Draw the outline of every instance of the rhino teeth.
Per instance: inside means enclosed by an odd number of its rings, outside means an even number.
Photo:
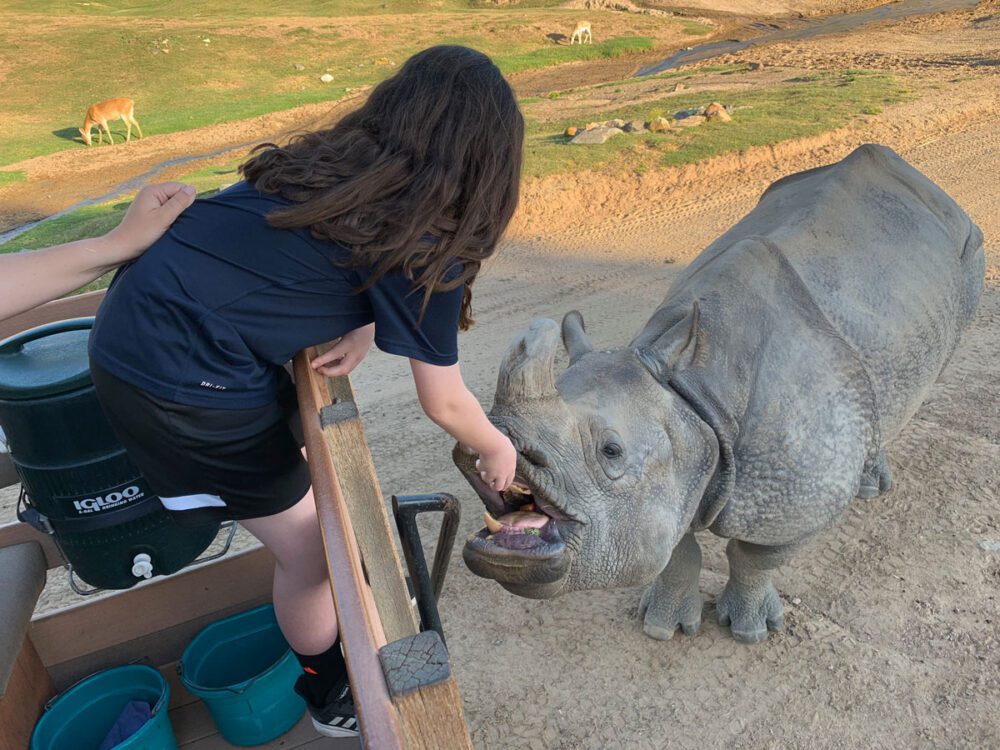
[[[488,512],[484,512],[484,520],[487,528],[491,534],[495,534],[499,532],[503,529],[503,524],[497,520]]]

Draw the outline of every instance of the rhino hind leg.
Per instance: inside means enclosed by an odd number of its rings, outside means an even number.
[[[698,584],[702,561],[701,551],[693,533],[688,532],[675,548],[666,567],[652,584],[645,591],[640,602],[639,614],[643,619],[643,631],[656,640],[670,640],[679,626],[685,635],[696,634],[701,624],[702,602]]]
[[[861,479],[857,497],[863,499],[871,499],[889,491],[892,486],[892,474],[884,450],[880,450],[873,463],[864,470]]]
[[[729,626],[735,639],[745,643],[756,643],[766,640],[769,630],[777,631],[783,628],[783,605],[771,577],[771,572],[791,557],[799,545],[768,547],[730,539],[726,549],[730,567],[730,577],[716,604],[718,623],[723,626]]]

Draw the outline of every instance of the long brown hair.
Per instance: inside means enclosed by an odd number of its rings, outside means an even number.
[[[412,56],[397,74],[378,84],[362,107],[344,117],[331,129],[300,134],[283,147],[266,144],[240,168],[244,177],[262,191],[279,194],[296,204],[268,214],[269,223],[278,228],[310,227],[315,236],[345,244],[352,249],[352,263],[374,269],[364,288],[389,271],[400,270],[424,293],[423,310],[433,292],[465,287],[459,328],[466,330],[471,324],[471,286],[484,260],[492,255],[517,206],[524,126],[512,89],[486,54],[461,46],[436,46]]]

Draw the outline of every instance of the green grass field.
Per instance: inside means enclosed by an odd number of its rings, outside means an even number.
[[[78,131],[89,104],[122,95],[136,100],[135,113],[146,135],[169,133],[242,119],[311,103],[338,100],[347,89],[375,83],[392,73],[410,55],[433,44],[454,43],[476,47],[493,56],[507,74],[563,63],[647,51],[661,44],[683,44],[706,29],[688,20],[592,13],[603,34],[594,45],[556,44],[551,35],[568,34],[579,12],[548,8],[554,2],[534,2],[501,9],[480,2],[397,0],[385,3],[359,0],[290,0],[279,5],[248,0],[203,0],[76,2],[45,0],[15,0],[0,7],[0,115],[6,126],[0,145],[0,167],[64,149],[83,147]],[[318,79],[327,71],[335,78],[326,85]],[[124,133],[124,126],[115,122],[112,131]]]
[[[714,100],[731,105],[736,109],[731,123],[707,123],[699,127],[661,134],[620,135],[600,145],[574,146],[563,134],[568,125],[584,126],[587,119],[573,118],[540,121],[531,117],[531,105],[527,106],[528,124],[525,153],[525,174],[530,177],[589,169],[617,173],[694,163],[719,154],[814,135],[846,125],[858,115],[878,113],[883,106],[902,100],[905,91],[893,76],[878,72],[844,71],[824,73],[764,89],[702,91],[606,112],[588,119],[643,119],[647,121],[659,116],[669,116],[680,110],[705,105]],[[684,79],[685,74],[675,74],[668,77]],[[627,82],[618,82],[617,87],[628,86]]]
[[[276,4],[252,0],[161,0],[153,2],[146,0],[111,0],[88,2],[64,2],[57,0],[13,0],[4,4],[8,10],[26,13],[39,13],[94,17],[149,17],[172,18],[207,17],[246,18],[276,15]],[[388,3],[369,0],[281,0],[280,14],[286,16],[321,17],[338,17],[360,15],[383,15],[425,12],[439,10],[463,10],[496,7],[487,1],[467,0],[392,0]],[[563,0],[525,0],[518,4],[520,8],[548,8],[558,6]]]
[[[817,134],[846,125],[855,117],[901,100],[907,92],[890,74],[864,71],[844,71],[817,75],[765,89],[704,91],[602,113],[594,119],[648,119],[717,100],[735,107],[733,122],[707,124],[676,133],[621,135],[601,145],[572,145],[562,133],[568,125],[583,125],[578,119],[542,120],[532,117],[531,101],[525,107],[528,124],[524,173],[527,178],[586,170],[600,170],[611,176],[697,162],[721,154]],[[65,242],[106,232],[117,224],[129,201],[117,201],[97,206],[90,206],[37,227],[0,248],[1,253]],[[180,177],[204,194],[239,179],[236,169],[240,160],[234,159],[223,164],[201,169]],[[742,73],[738,67],[719,68],[722,73]],[[663,77],[683,79],[691,75],[682,73]],[[629,82],[618,82],[617,87],[629,86]],[[96,289],[107,280],[95,282]]]
[[[0,167],[66,148],[82,148],[77,131],[88,103],[123,94],[136,99],[136,114],[146,134],[178,132],[342,97],[347,89],[369,85],[391,74],[410,54],[436,43],[466,44],[484,50],[508,73],[682,46],[709,29],[689,20],[603,12],[587,13],[601,33],[593,46],[554,43],[571,29],[580,12],[553,7],[558,0],[534,0],[500,8],[484,0],[287,0],[275,16],[275,5],[248,0],[116,0],[85,2],[14,0],[0,8],[0,115],[7,125],[0,146]],[[696,74],[719,73],[718,90],[692,92],[595,113],[583,103],[575,108],[573,90],[521,100],[527,123],[524,174],[528,179],[591,169],[615,176],[692,163],[720,154],[816,134],[848,124],[859,115],[877,113],[906,94],[892,75],[862,71],[818,73],[762,88],[736,89],[727,82],[747,71],[741,65],[705,67]],[[734,106],[734,120],[666,134],[621,135],[602,145],[573,146],[562,133],[568,125],[580,126],[593,119],[649,119],[715,100]],[[43,224],[0,247],[0,253],[45,246],[103,233],[119,221],[128,199],[85,208]],[[238,179],[235,159],[182,176],[203,194]],[[613,89],[613,95],[625,102],[639,97],[629,89],[648,84],[634,79],[604,83],[589,90]],[[0,188],[26,179],[24,170],[0,171]],[[656,78],[687,80],[692,72],[664,73]],[[331,85],[318,81],[325,71],[335,76]]]
[[[23,170],[9,170],[7,171],[0,171],[0,187],[23,181],[27,178]]]

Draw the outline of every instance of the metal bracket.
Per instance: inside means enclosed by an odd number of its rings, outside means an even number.
[[[393,512],[404,556],[417,602],[422,630],[434,630],[445,641],[437,605],[443,586],[460,518],[460,505],[455,497],[445,492],[425,495],[392,497]],[[416,519],[417,514],[437,510],[444,514],[440,529],[432,570],[429,574]]]
[[[187,565],[187,567],[221,558],[228,553],[238,527],[237,521],[228,521],[220,524],[220,531],[227,528],[229,529],[227,537],[222,550],[216,553],[202,557],[197,558]]]
[[[60,553],[63,554],[64,562],[64,566],[68,574],[68,580],[70,587],[77,595],[84,596],[89,596],[108,590],[104,588],[91,588],[87,589],[81,588],[77,581],[72,564],[67,561],[60,546]]]
[[[26,490],[22,485],[19,495],[16,508],[16,517],[19,521],[27,524],[31,526],[41,533],[52,535],[54,531],[48,517],[40,513],[36,508],[32,506]]]

